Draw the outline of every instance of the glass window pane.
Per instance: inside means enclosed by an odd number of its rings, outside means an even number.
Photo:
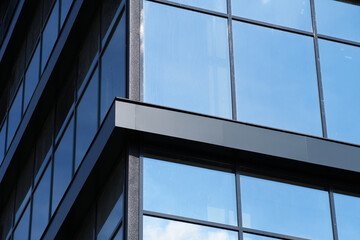
[[[5,154],[5,138],[6,134],[5,136],[6,130],[6,121],[5,121],[2,127],[1,129],[0,127],[0,165],[2,164]]]
[[[167,220],[158,218],[143,216],[143,239],[146,240],[204,240],[237,240],[238,236],[237,232],[229,231],[198,225],[175,221]]]
[[[144,101],[151,103],[222,117],[231,118],[231,98],[229,64],[229,51],[228,46],[227,23],[226,19],[172,7],[150,2],[145,2],[145,30],[144,39],[145,43],[144,70]]]
[[[332,228],[328,192],[289,184],[245,176],[240,176],[241,194],[241,199],[243,226],[249,228],[310,239],[327,240],[332,238]]]
[[[41,68],[41,72],[43,71],[46,64],[53,48],[57,38],[58,32],[59,9],[59,5],[57,1],[48,20],[42,36],[42,51]]]
[[[334,194],[335,208],[338,234],[339,240],[355,240],[360,239],[360,214],[359,216],[360,210],[360,198],[341,194]]]
[[[31,225],[31,240],[39,240],[48,223],[49,218],[50,196],[51,164],[49,164],[37,187],[33,196],[32,223],[36,223]]]
[[[38,83],[39,79],[39,75],[40,55],[40,46],[39,44],[36,48],[36,49],[29,65],[26,71],[25,76],[25,80],[24,105],[24,110],[26,109],[31,98]]]
[[[236,199],[235,180],[235,174],[192,166],[163,161],[148,158],[144,158],[144,171],[143,182],[144,190],[143,194],[144,200],[144,209],[148,210],[197,219],[232,225],[237,225]]]
[[[106,48],[101,60],[102,65],[101,78],[101,121],[103,120],[110,106],[116,97],[126,97],[126,42],[126,33],[125,16],[123,15],[111,39]]]
[[[268,237],[257,235],[245,233],[243,235],[244,238],[242,239],[247,240],[278,240],[280,239],[269,237]]]
[[[225,13],[227,12],[227,9],[226,0],[171,0],[169,1],[176,2],[182,4],[190,5],[195,7],[202,8],[214,11]]]
[[[0,235],[0,239],[7,239],[7,236],[9,236],[11,232],[11,229],[13,221],[14,200],[15,196],[14,191],[13,191],[8,199],[7,203],[4,204],[6,204],[2,211],[0,219],[0,230],[1,228]]]
[[[235,71],[236,83],[237,112],[238,120],[251,123],[318,136],[322,136],[322,133],[316,72],[313,39],[309,37],[244,23],[238,22],[233,22]]]
[[[101,12],[101,38],[102,40],[107,32],[108,32],[109,28],[110,25],[113,20],[117,10],[122,0],[104,0],[102,1]]]
[[[56,209],[72,178],[73,156],[74,132],[74,123],[73,119],[71,119],[57,148],[54,155],[54,171],[53,175],[52,204],[52,214],[55,210]]]
[[[61,26],[62,26],[66,18],[72,4],[73,0],[61,0],[61,14],[60,19],[61,17],[60,22]]]
[[[315,0],[316,18],[317,26],[317,30],[319,34],[323,34],[345,39],[360,42],[360,6],[358,1],[354,0]]]
[[[13,239],[16,240],[21,240],[28,239],[29,237],[29,233],[30,215],[30,205],[29,203],[25,211],[22,216],[22,217],[17,226],[14,232],[14,236]]]
[[[120,227],[120,228],[113,239],[114,240],[123,240],[123,234],[124,236],[123,230],[123,226]]]
[[[77,107],[76,134],[75,164],[75,170],[77,169],[81,162],[85,154],[97,131],[98,121],[98,74],[98,70],[96,69],[93,74],[88,85],[86,90],[83,95]]]
[[[360,98],[359,92],[360,90],[360,83],[359,79],[360,73],[360,48],[343,44],[333,42],[319,39],[319,44],[323,90],[324,94],[324,100],[328,137],[333,139],[360,144],[360,113],[358,105]]]
[[[21,84],[16,95],[9,112],[8,119],[7,141],[7,147],[8,149],[10,145],[17,129],[21,121],[22,109],[22,101],[23,89],[23,85]]]
[[[310,2],[309,0],[232,0],[232,14],[238,16],[256,20],[284,26],[308,31],[312,31],[311,13]]]

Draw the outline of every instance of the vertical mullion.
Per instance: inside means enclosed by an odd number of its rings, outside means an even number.
[[[327,135],[327,128],[326,121],[325,108],[323,90],[322,84],[322,80],[320,64],[320,58],[318,40],[318,36],[316,22],[315,9],[314,0],[310,0],[311,12],[312,23],[313,31],[314,44],[315,58],[317,76],[318,92],[319,96],[320,114],[321,118],[322,128],[323,137],[325,138],[329,137]]]
[[[338,240],[338,235],[337,226],[336,215],[335,208],[334,195],[333,190],[330,186],[329,193],[330,208],[331,214],[331,219],[333,231],[333,234],[334,240]]]
[[[237,212],[238,229],[238,239],[241,240],[243,239],[243,235],[242,220],[242,215],[241,202],[241,198],[240,179],[240,171],[239,164],[240,163],[236,162],[236,194]]]

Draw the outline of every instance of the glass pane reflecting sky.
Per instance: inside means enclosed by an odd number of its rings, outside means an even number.
[[[237,225],[235,182],[235,174],[197,167],[158,160],[148,158],[144,158],[144,173],[143,178],[144,190],[143,194],[144,198],[144,209],[159,212],[186,217],[215,222],[233,225]]]
[[[360,98],[360,48],[348,45],[328,41],[319,39],[319,43],[321,68],[325,110],[327,127],[328,137],[333,139],[360,144],[360,110],[359,106]]]
[[[360,7],[358,1],[357,5],[348,2],[339,0],[315,0],[316,18],[317,26],[317,30],[319,34],[323,34],[354,41],[360,42]]]
[[[195,7],[204,8],[209,10],[221,12],[226,14],[227,10],[226,0],[170,0],[170,1],[179,3],[184,4],[190,5]]]
[[[232,14],[238,16],[256,20],[270,23],[299,29],[303,30],[312,31],[312,27],[310,5],[310,0],[232,0]]]
[[[268,237],[251,234],[245,233],[243,234],[244,240],[278,240],[280,239]]]
[[[39,43],[32,58],[27,70],[25,74],[25,80],[24,105],[24,110],[25,110],[33,94],[39,80],[39,74],[40,68],[39,70],[40,60],[40,46]]]
[[[8,123],[7,138],[7,147],[8,149],[17,129],[21,121],[22,107],[22,106],[23,84],[21,84],[16,95],[11,107],[9,111]]]
[[[238,120],[312,135],[322,136],[319,102],[313,40],[311,37],[304,36],[244,23],[235,21],[233,23],[234,47],[235,72],[237,107]]]
[[[300,237],[309,239],[326,240],[332,239],[332,230],[328,192],[324,191],[272,181],[246,176],[240,176],[241,193],[242,217],[244,227]]]
[[[173,221],[162,219],[144,216],[143,219],[143,240],[237,240],[238,236],[237,232],[228,231],[215,228],[207,227],[199,225],[185,223],[183,222]]]
[[[225,19],[150,2],[145,2],[144,67],[144,101],[156,104],[207,114],[231,118],[231,100],[228,39],[227,30],[227,20]]]
[[[360,239],[360,202],[360,198],[346,195],[338,194],[334,194],[335,208],[337,224],[338,234],[339,240],[356,240]]]

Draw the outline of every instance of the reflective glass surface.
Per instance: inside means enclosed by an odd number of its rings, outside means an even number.
[[[52,200],[52,212],[53,214],[58,205],[62,197],[70,182],[72,177],[73,155],[74,130],[74,123],[72,118],[55,152],[54,157],[54,168],[53,177]]]
[[[59,9],[59,5],[58,1],[57,1],[53,9],[44,29],[42,37],[42,53],[41,66],[41,70],[42,72],[47,62],[55,43],[57,38],[58,32]]]
[[[62,26],[65,20],[70,9],[71,5],[73,1],[74,0],[61,0],[61,11],[60,22],[61,26]]]
[[[202,8],[214,11],[225,13],[227,12],[226,0],[171,0],[169,1],[176,2],[182,4],[190,5],[195,7]]]
[[[39,185],[37,187],[33,196],[33,205],[32,223],[37,223],[31,225],[31,240],[38,240],[41,236],[47,225],[49,218],[50,193],[51,171],[51,165],[49,165],[46,170],[40,181]]]
[[[360,198],[341,194],[334,194],[335,210],[337,223],[337,227],[339,240],[356,240],[360,239],[360,214],[359,216],[360,210]]]
[[[237,240],[238,236],[237,232],[228,231],[209,227],[181,222],[162,219],[144,216],[143,219],[143,240],[207,240]]]
[[[75,171],[80,164],[85,154],[97,131],[98,119],[98,87],[99,83],[98,78],[98,70],[95,70],[89,83],[77,107],[76,133],[76,138],[75,161]]]
[[[30,215],[30,205],[29,203],[25,211],[22,216],[22,217],[17,226],[14,232],[14,236],[13,239],[16,240],[21,240],[28,239],[29,237],[29,233]]]
[[[26,71],[25,76],[25,80],[24,105],[24,110],[26,109],[31,98],[33,94],[39,80],[39,74],[40,68],[39,70],[40,60],[40,47],[39,43],[35,51],[30,63]]]
[[[348,45],[328,41],[319,39],[319,46],[321,65],[322,80],[327,129],[328,137],[333,139],[360,144],[360,110],[358,104],[360,101],[360,83],[359,79],[360,73],[360,48]]]
[[[229,56],[227,28],[227,20],[213,16],[167,6],[151,2],[145,2],[144,63],[144,78],[143,89],[145,102],[223,117],[231,118],[231,96],[230,85]]]
[[[310,2],[309,0],[232,0],[231,4],[232,8],[232,14],[238,16],[283,26],[295,28],[308,31],[312,31],[311,13]]]
[[[309,37],[244,23],[233,21],[235,71],[237,111],[238,120],[251,123],[318,136],[322,136],[322,133],[316,72],[313,39]]]
[[[123,226],[122,225],[116,234],[116,236],[112,239],[115,240],[123,240],[123,234],[124,236],[123,230]]]
[[[126,36],[125,32],[126,28],[125,21],[125,16],[123,15],[111,39],[106,48],[101,60],[102,65],[101,78],[101,121],[103,120],[109,108],[116,97],[126,97]]]
[[[339,38],[360,42],[360,6],[357,0],[350,1],[344,0],[315,0],[316,18],[317,26],[317,30],[319,34],[323,34],[328,35]]]
[[[232,225],[237,225],[236,199],[235,180],[235,174],[192,166],[157,160],[148,158],[144,158],[144,168],[143,183],[144,187],[143,194],[143,206],[145,210],[153,211],[208,221]]]
[[[6,128],[6,120],[2,127],[1,129],[0,127],[0,165],[2,164],[4,156],[5,156],[5,144]]]
[[[19,125],[21,120],[22,110],[22,99],[23,89],[23,85],[21,84],[16,95],[9,112],[8,119],[7,141],[7,147],[8,149],[17,129]]]
[[[245,176],[240,176],[241,194],[242,218],[244,227],[252,228],[260,230],[299,237],[309,239],[325,240],[332,239],[332,228],[328,192],[299,186]]]
[[[269,237],[268,237],[257,235],[245,233],[243,235],[244,238],[242,239],[247,240],[278,240],[280,239]]]

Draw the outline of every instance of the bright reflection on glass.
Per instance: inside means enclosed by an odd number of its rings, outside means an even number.
[[[280,239],[269,237],[268,237],[257,235],[245,233],[243,235],[244,238],[242,239],[247,240],[278,240]]]
[[[309,37],[253,25],[234,21],[233,24],[235,69],[236,87],[237,111],[238,120],[276,128],[318,136],[322,136],[322,133],[316,72],[313,39]]]
[[[23,84],[21,84],[16,95],[9,112],[8,122],[7,139],[7,147],[8,149],[17,129],[19,125],[21,120],[22,110],[22,100],[23,88]]]
[[[227,36],[227,23],[226,19],[172,7],[150,2],[145,2],[144,67],[144,101],[156,104],[207,114],[231,118],[231,98],[229,64],[229,53]]]
[[[24,85],[25,83],[24,102],[24,110],[25,110],[33,94],[39,80],[39,74],[40,68],[39,70],[40,60],[40,44],[38,44],[35,51],[30,63],[26,71]]]
[[[29,235],[30,214],[30,205],[29,203],[25,211],[22,216],[22,217],[17,226],[14,232],[14,235],[13,240],[21,240],[28,239]]]
[[[279,25],[295,28],[308,31],[312,31],[311,13],[310,2],[309,0],[232,0],[232,14],[238,16]]]
[[[143,218],[143,239],[146,240],[210,240],[237,240],[238,236],[237,232],[228,231],[209,227],[181,222],[162,219],[145,216]]]
[[[358,0],[315,0],[316,18],[317,26],[317,30],[319,34],[323,34],[354,41],[360,42],[360,6]]]
[[[360,198],[346,195],[338,194],[334,194],[335,208],[338,234],[339,240],[356,240],[360,239],[360,214],[359,216],[360,210]]]
[[[144,158],[144,174],[143,178],[144,190],[143,194],[144,198],[144,209],[158,212],[209,221],[232,225],[237,225],[236,203],[235,174],[208,169],[186,165],[163,161],[148,158]]]
[[[360,101],[360,83],[359,79],[360,73],[360,48],[352,46],[319,39],[319,45],[321,65],[322,80],[324,96],[324,100],[328,137],[333,139],[360,144],[360,112],[358,104]]]
[[[241,199],[243,226],[260,230],[310,239],[325,240],[332,239],[332,228],[328,192],[284,183],[245,176],[240,176],[241,194]]]
[[[171,0],[169,1],[176,2],[182,4],[190,5],[195,7],[202,8],[214,11],[225,13],[227,12],[226,0]]]

